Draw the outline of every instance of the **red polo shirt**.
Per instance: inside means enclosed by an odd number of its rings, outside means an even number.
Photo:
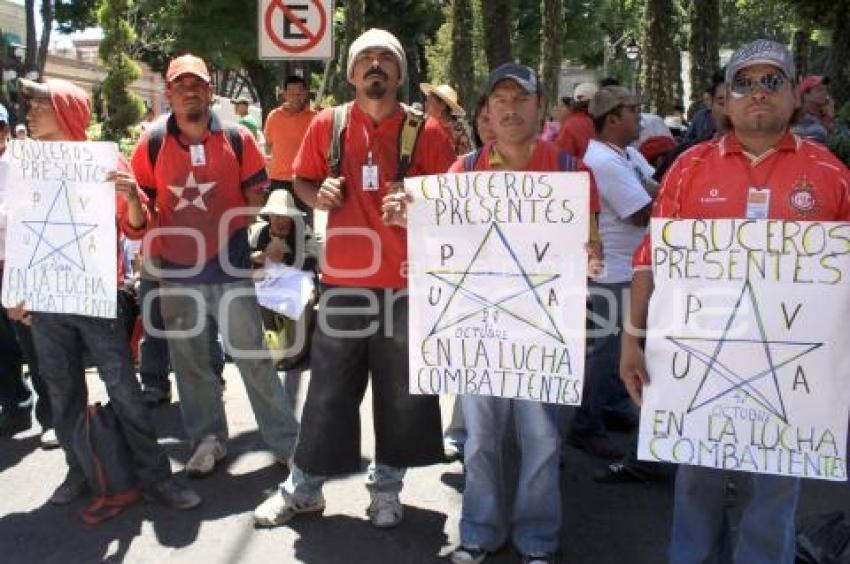
[[[329,212],[322,280],[327,284],[352,287],[403,288],[407,286],[406,266],[407,250],[406,229],[386,226],[382,220],[381,204],[386,192],[386,183],[394,181],[397,173],[399,136],[405,113],[400,104],[392,114],[377,124],[354,103],[351,108],[347,124],[343,134],[340,173],[345,180],[342,206]],[[293,164],[294,176],[314,182],[323,181],[329,174],[327,159],[331,141],[333,109],[324,109],[312,122]],[[423,125],[407,177],[444,173],[455,159],[451,141],[439,123],[429,117]],[[370,151],[373,164],[378,166],[379,190],[365,191],[362,186],[363,166],[367,164]]]
[[[582,111],[578,111],[569,115],[564,121],[561,127],[557,140],[557,144],[564,150],[575,157],[579,158],[583,157],[590,140],[595,136],[595,129],[592,120],[588,114]]]
[[[734,134],[730,133],[718,139],[698,144],[681,155],[673,164],[664,178],[651,215],[661,218],[703,219],[745,218],[749,187],[766,187],[770,189],[768,219],[808,221],[850,221],[850,173],[845,165],[821,145],[787,133],[775,147],[758,157],[747,154]],[[634,254],[634,269],[648,269],[651,264],[651,242],[648,234]]]

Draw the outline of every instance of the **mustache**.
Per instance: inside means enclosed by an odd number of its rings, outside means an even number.
[[[379,68],[375,68],[368,71],[364,76],[366,79],[374,75],[382,78],[388,81],[388,75],[384,71]]]
[[[512,113],[510,114],[504,115],[500,121],[500,125],[521,124],[525,122],[518,114]]]

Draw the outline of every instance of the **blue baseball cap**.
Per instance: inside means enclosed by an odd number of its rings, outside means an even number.
[[[535,72],[529,67],[515,63],[504,63],[493,71],[489,77],[485,91],[488,96],[490,95],[497,84],[503,80],[509,79],[515,82],[528,93],[540,93],[540,85]]]
[[[9,121],[9,116],[8,111],[4,105],[0,104],[0,120],[4,125],[8,125]]]

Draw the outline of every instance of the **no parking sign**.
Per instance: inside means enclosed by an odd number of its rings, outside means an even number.
[[[333,54],[333,0],[259,0],[259,55],[261,59],[330,59]]]

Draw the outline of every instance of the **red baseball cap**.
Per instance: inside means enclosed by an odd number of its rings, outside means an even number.
[[[187,54],[176,58],[171,61],[168,67],[166,75],[166,81],[171,82],[178,77],[185,74],[190,74],[210,83],[210,75],[206,65],[202,59],[191,54]]]
[[[828,85],[830,81],[828,77],[820,76],[822,75],[808,75],[801,80],[799,87],[801,94],[804,94],[817,87],[823,85]]]

